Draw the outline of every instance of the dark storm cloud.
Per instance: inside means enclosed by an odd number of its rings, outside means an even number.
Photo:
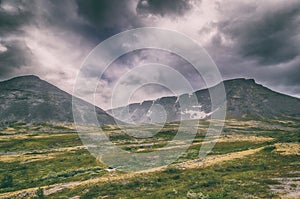
[[[40,60],[40,57],[35,57],[27,46],[31,44],[25,41],[32,32],[36,38],[31,38],[37,41],[41,39],[39,31],[44,31],[44,34],[56,34],[56,39],[48,40],[53,44],[47,44],[51,48],[58,45],[56,48],[64,44],[59,44],[60,40],[68,41],[71,37],[70,33],[78,35],[78,38],[82,37],[83,44],[79,47],[74,45],[74,49],[79,48],[78,50],[84,51],[86,47],[85,44],[92,47],[108,37],[119,32],[135,23],[133,19],[133,15],[129,5],[130,1],[106,1],[86,0],[82,1],[78,0],[53,0],[47,1],[39,0],[37,1],[8,0],[0,2],[0,67],[1,77],[9,76],[18,70],[27,66],[38,65],[38,61],[45,62],[49,60]],[[1,52],[1,47],[6,48],[5,52]],[[47,48],[48,46],[41,46]]]
[[[130,20],[131,16],[133,15],[128,12],[129,8],[128,1],[122,0],[99,1],[97,0],[76,0],[78,7],[78,13],[83,16],[87,19],[93,24],[99,28],[102,26],[103,27],[107,27],[111,26],[111,27],[119,25],[123,23],[129,23],[124,21]]]
[[[6,10],[2,9],[4,8],[0,9],[0,34],[3,35],[11,33],[11,31],[18,31],[18,28],[24,24],[29,22],[31,18],[31,13],[26,10],[20,8],[16,6],[16,13],[8,13]],[[0,5],[3,5],[3,2],[0,2]],[[13,3],[13,2],[14,1],[10,2]]]
[[[16,70],[20,69],[20,67],[25,65],[29,65],[32,63],[31,59],[32,55],[30,51],[27,47],[25,43],[20,41],[16,41],[14,42],[10,42],[10,43],[6,45],[7,50],[4,52],[0,53],[0,77],[5,77],[5,76],[10,74]]]
[[[37,1],[32,0],[32,1],[13,0],[9,1],[0,1],[1,10],[0,8],[0,30],[2,34],[11,35],[18,31],[23,27],[28,25],[32,25],[39,26],[39,22],[47,23],[47,25],[53,25],[68,28],[76,29],[77,21],[72,20],[73,14],[69,12],[74,12],[70,8],[75,6],[72,1],[61,0],[61,1],[54,0],[44,1],[43,0]],[[4,7],[9,7],[6,9],[2,8]],[[78,22],[79,25],[82,22]]]
[[[192,8],[191,1],[189,0],[140,0],[137,7],[137,11],[142,14],[145,13],[163,16],[173,16],[178,17],[183,15]]]
[[[136,15],[136,7],[133,6],[133,1],[127,0],[106,0],[102,1],[94,0],[76,0],[78,8],[78,14],[82,17],[88,21],[89,25],[87,33],[89,37],[94,37],[99,42],[113,35],[125,30],[141,26],[140,19]]]
[[[205,47],[216,63],[225,79],[241,77],[253,78],[258,82],[276,91],[300,97],[300,78],[299,80],[300,72],[300,1],[293,0],[289,1],[282,1],[278,0],[274,1],[243,1],[229,0],[227,1],[216,1],[215,9],[219,17],[210,21],[202,27],[198,33],[201,38],[207,38]]]
[[[284,5],[280,5],[276,7],[276,3],[273,5],[269,5],[271,9],[266,9],[264,13],[260,13],[260,3],[255,6],[252,5],[242,4],[230,11],[236,14],[218,23],[218,28],[220,32],[234,42],[237,53],[243,57],[257,59],[258,62],[263,65],[268,65],[281,63],[290,61],[299,55],[299,37],[296,36],[300,33],[299,25],[300,23],[300,1],[292,1],[294,2]],[[229,10],[220,11],[222,14],[226,15],[225,11],[228,12]]]
[[[0,4],[1,8],[0,9],[0,45],[6,50],[0,51],[0,77],[4,77],[9,74],[10,74],[15,70],[20,68],[20,66],[30,64],[31,62],[30,60],[31,54],[27,47],[25,43],[16,38],[23,34],[21,27],[25,24],[29,24],[32,17],[32,14],[26,8],[24,2],[11,1],[7,4],[3,4],[6,2],[1,1]]]
[[[21,0],[2,0],[0,4],[0,75],[1,79],[23,74],[37,74],[69,92],[73,89],[72,85],[81,63],[93,47],[109,37],[122,31],[134,28],[149,26],[155,26],[173,29],[196,37],[198,36],[207,40],[205,47],[219,67],[225,79],[230,78],[243,77],[254,78],[259,82],[279,91],[300,96],[300,89],[299,71],[300,61],[299,52],[300,34],[299,25],[300,1],[296,0],[284,1],[277,0],[255,1],[256,0],[246,1],[230,0],[226,1],[213,0],[209,1],[185,0],[35,0],[28,1]],[[190,65],[183,62],[171,54],[157,52],[141,51],[122,59],[104,76],[101,94],[104,100],[109,98],[106,93],[111,89],[110,84],[118,80],[122,74],[140,64],[154,62],[169,65],[184,74],[188,80],[195,83],[195,88],[199,88],[200,80],[196,78],[195,72]],[[156,93],[148,92],[149,96],[145,95],[145,99],[159,93],[159,88]],[[92,78],[96,75],[92,73],[88,75]],[[216,17],[213,13],[217,13]]]
[[[97,44],[107,38],[122,31],[133,28],[145,26],[141,14],[150,12],[161,15],[181,15],[191,8],[190,1],[173,0],[157,1],[149,0],[147,2],[150,7],[142,8],[144,4],[135,0],[76,0],[24,1],[20,0],[10,1],[1,1],[2,8],[5,3],[9,9],[0,9],[0,34],[1,38],[0,45],[4,45],[7,51],[0,54],[1,76],[6,76],[27,65],[39,64],[37,62],[46,62],[49,60],[39,60],[42,58],[36,56],[45,55],[46,50],[39,52],[32,53],[30,49],[26,46],[31,44],[26,41],[29,33],[30,37],[40,37],[35,40],[44,38],[42,34],[55,33],[57,38],[46,38],[56,47],[61,40],[67,40],[71,37],[70,33],[81,36],[83,44],[87,44],[91,48]],[[43,49],[48,47],[53,48],[51,44],[44,44]],[[83,46],[75,46],[72,48],[87,48]],[[35,39],[36,38],[30,38],[30,42]],[[23,32],[25,28],[28,32]]]

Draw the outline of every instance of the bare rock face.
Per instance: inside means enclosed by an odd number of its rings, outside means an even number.
[[[27,76],[16,77],[6,81],[0,82],[0,122],[13,122],[20,121],[28,123],[39,123],[43,122],[60,123],[73,123],[72,102],[72,95],[69,94],[63,91],[51,84],[43,80],[36,76],[31,75]],[[100,108],[95,107],[99,124],[115,124],[114,118],[113,118]],[[94,106],[80,99],[82,105],[90,108]]]
[[[220,107],[225,102],[227,105],[227,118],[246,119],[300,119],[300,99],[279,93],[273,91],[263,86],[258,84],[252,79],[239,78],[237,79],[227,80],[223,82],[225,87],[226,99],[219,99],[215,100]],[[131,104],[125,107],[120,107],[106,111],[116,118],[126,122],[141,123],[148,123],[153,122],[151,115],[152,107],[157,105],[162,107],[166,113],[166,122],[179,121],[183,115],[188,115],[188,119],[200,119],[209,117],[214,110],[212,110],[211,101],[208,88],[194,92],[197,97],[199,104],[197,107],[191,107],[187,110],[180,107],[179,99],[187,98],[191,95],[185,94],[179,96],[167,97],[163,97],[155,100],[145,101],[141,103],[137,103]],[[215,89],[220,85],[217,85],[209,89]]]

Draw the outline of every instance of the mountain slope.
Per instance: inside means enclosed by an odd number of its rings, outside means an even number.
[[[257,85],[253,79],[246,80],[244,79],[238,79],[234,80],[228,80],[224,82],[227,98],[227,111],[228,117],[232,117],[234,118],[238,117],[263,118],[277,119],[286,118],[300,118],[300,99],[283,94],[273,91],[268,88],[258,84]]]
[[[227,80],[223,82],[225,87],[227,103],[227,118],[234,118],[238,119],[242,118],[255,119],[262,119],[266,118],[271,119],[294,119],[300,117],[300,99],[275,92],[261,85],[255,83],[254,79],[250,79],[238,78],[240,79]],[[170,122],[179,120],[183,114],[189,114],[189,119],[197,119],[209,117],[209,115],[215,110],[211,110],[211,101],[208,89],[203,89],[195,92],[200,106],[198,107],[192,107],[188,110],[180,110],[179,100],[189,96],[187,93],[179,96],[163,97],[156,100],[145,101],[141,103],[137,103],[131,104],[125,107],[120,107],[106,111],[116,118],[126,122],[142,123],[153,122],[153,117],[151,121],[151,113],[154,106],[162,106],[166,113],[166,121]],[[218,85],[215,86],[210,89],[215,89]],[[223,104],[220,100],[219,105]]]
[[[72,95],[69,94],[63,91],[51,84],[43,80],[36,76],[30,75],[28,76],[24,76],[16,77],[6,81],[0,82],[0,122],[9,122],[20,121],[30,123],[50,122],[53,123],[73,123],[72,102]],[[114,118],[101,109],[96,106],[96,111],[99,124],[114,124]],[[90,108],[94,106],[82,100],[80,100],[83,105]]]

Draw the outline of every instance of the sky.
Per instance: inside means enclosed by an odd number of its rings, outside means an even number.
[[[247,0],[243,1],[237,0],[130,0],[35,0],[28,1],[22,0],[0,0],[0,80],[5,80],[15,76],[33,74],[47,81],[68,92],[72,93],[77,74],[82,64],[93,48],[103,41],[118,33],[135,28],[148,27],[159,27],[177,31],[186,35],[201,44],[219,68],[223,79],[229,79],[242,77],[255,79],[259,83],[279,92],[300,98],[300,0],[294,0]],[[172,66],[186,77],[191,82],[195,91],[206,86],[196,75],[190,64],[176,55],[165,51],[145,49],[130,53],[115,61],[105,73],[105,77],[100,80],[98,84],[96,105],[105,109],[110,109],[111,90],[120,77],[137,65],[156,62]],[[169,89],[156,85],[148,85],[138,90],[132,97],[132,102],[158,98],[172,93]],[[91,73],[91,79],[98,78]]]

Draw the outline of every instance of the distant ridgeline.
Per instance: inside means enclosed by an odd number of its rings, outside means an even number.
[[[227,118],[246,119],[300,119],[300,99],[279,93],[273,91],[261,85],[255,83],[254,79],[248,79],[240,78],[238,79],[227,80],[223,82],[226,90],[227,106]],[[208,88],[194,92],[198,99],[199,106],[195,107],[191,106],[189,110],[181,110],[180,108],[179,99],[189,96],[185,94],[178,96],[164,97],[154,100],[150,100],[139,103],[134,103],[127,106],[113,109],[106,111],[116,118],[125,122],[146,123],[151,122],[151,106],[156,105],[162,106],[166,112],[168,122],[175,121],[179,121],[182,115],[188,115],[190,119],[195,119],[208,118],[214,110],[211,110],[211,101]]]
[[[18,121],[28,123],[73,123],[72,102],[72,96],[49,83],[36,76],[31,75],[16,77],[6,81],[0,82],[0,122],[13,122]],[[233,79],[224,82],[227,98],[227,118],[246,119],[262,119],[266,118],[273,119],[299,119],[300,115],[300,99],[275,92],[261,85],[256,84],[254,80],[250,79]],[[180,110],[179,98],[188,97],[188,94],[170,97],[163,97],[156,100],[152,100],[131,104],[126,107],[122,107],[110,110],[106,112],[100,108],[95,108],[99,124],[103,125],[110,124],[115,124],[115,120],[110,114],[114,113],[115,118],[125,122],[147,123],[156,121],[151,120],[151,105],[159,105],[165,110],[167,122],[176,121],[180,120],[182,113],[190,119],[196,119],[207,118],[215,110],[211,110],[211,102],[208,89],[204,89],[195,92],[199,102],[199,106],[193,107],[189,110]],[[93,104],[80,100],[81,105],[88,108],[93,108]]]

